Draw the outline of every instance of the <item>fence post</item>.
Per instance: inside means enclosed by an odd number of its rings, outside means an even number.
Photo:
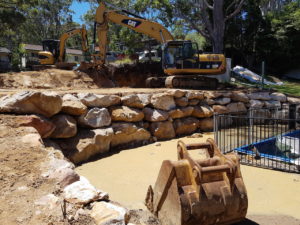
[[[289,107],[289,123],[288,127],[291,131],[291,129],[296,129],[296,104],[290,104]]]

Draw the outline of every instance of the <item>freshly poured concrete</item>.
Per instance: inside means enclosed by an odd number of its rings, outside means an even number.
[[[162,162],[164,159],[177,160],[177,150],[176,146],[179,139],[175,139],[170,141],[160,142],[137,148],[128,150],[124,150],[109,157],[103,158],[96,161],[84,164],[76,169],[79,174],[86,177],[98,188],[108,192],[111,200],[117,201],[129,208],[139,208],[146,209],[143,203],[149,184],[154,185]],[[268,170],[246,166],[242,166],[242,172],[248,193],[249,202],[248,215],[285,215],[300,219],[300,175]],[[197,143],[205,141],[209,137],[213,137],[213,133],[206,134],[201,138],[180,138],[186,143]]]

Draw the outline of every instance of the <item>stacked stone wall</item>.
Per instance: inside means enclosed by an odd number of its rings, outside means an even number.
[[[6,113],[19,114],[18,123],[23,126],[34,126],[43,138],[50,138],[57,142],[64,153],[70,160],[76,164],[89,160],[93,156],[105,153],[117,148],[122,148],[151,143],[160,140],[164,140],[200,132],[213,131],[213,113],[219,113],[224,114],[228,113],[245,112],[250,108],[277,107],[290,103],[300,104],[300,99],[289,97],[281,93],[259,92],[248,93],[241,91],[218,91],[166,90],[165,92],[149,94],[141,93],[118,95],[113,94],[107,95],[90,93],[68,94],[60,95],[53,92],[22,92],[12,95],[5,96],[0,99],[0,113]]]

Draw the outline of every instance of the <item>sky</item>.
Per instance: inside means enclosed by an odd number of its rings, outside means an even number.
[[[74,11],[73,17],[72,17],[74,22],[81,24],[84,22],[81,20],[81,16],[85,14],[90,8],[90,4],[86,2],[78,3],[77,1],[73,1],[73,2],[70,9],[73,11]]]

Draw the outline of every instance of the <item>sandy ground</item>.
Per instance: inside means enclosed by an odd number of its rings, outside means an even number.
[[[78,173],[85,176],[97,187],[103,190],[108,191],[112,200],[116,200],[129,208],[136,208],[146,209],[143,203],[148,186],[155,183],[161,164],[164,159],[177,160],[176,149],[177,139],[169,141],[161,142],[129,150],[124,150],[111,156],[102,158],[93,162],[87,163],[77,168]],[[284,224],[295,225],[300,224],[300,175],[280,172],[246,166],[242,166],[242,172],[248,193],[249,203],[248,214],[247,216],[248,220],[241,224],[276,224],[280,225]],[[187,143],[195,143],[204,141],[209,137],[213,137],[213,133],[209,133],[200,138],[180,138]]]

